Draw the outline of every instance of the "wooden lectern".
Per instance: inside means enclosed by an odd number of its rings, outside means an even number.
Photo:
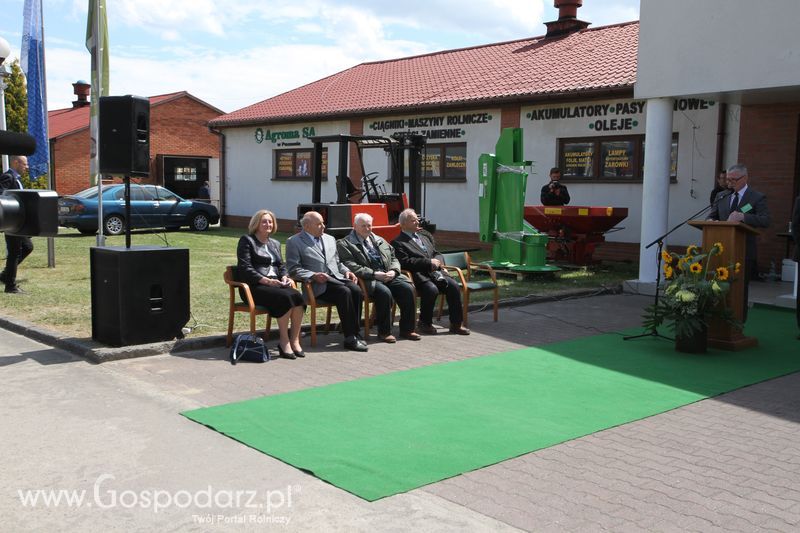
[[[717,241],[723,245],[723,254],[713,257],[709,265],[709,269],[715,269],[720,266],[727,266],[736,262],[741,263],[741,271],[736,280],[732,284],[725,303],[737,321],[742,322],[744,306],[748,304],[744,299],[746,239],[748,235],[757,235],[758,231],[744,223],[723,221],[696,220],[688,222],[692,226],[703,230],[702,247],[704,251],[710,250]],[[759,344],[757,338],[744,336],[741,330],[718,318],[713,318],[709,321],[708,344],[713,347],[726,350],[739,351]]]

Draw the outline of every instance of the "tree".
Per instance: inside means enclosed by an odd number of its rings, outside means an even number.
[[[6,78],[7,86],[5,90],[6,112],[7,130],[9,131],[22,133],[27,132],[27,94],[24,75],[19,64],[19,60],[15,60],[10,67],[10,75]]]

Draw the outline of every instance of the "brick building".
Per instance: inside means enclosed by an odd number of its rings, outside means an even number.
[[[208,121],[223,115],[222,111],[184,91],[150,97],[150,177],[140,181],[165,186],[181,196],[192,199],[203,181],[209,180],[213,201],[218,204],[219,196],[219,177],[220,137],[208,129]],[[89,103],[87,98],[90,91],[90,85],[79,81],[73,85],[77,98],[72,108],[57,110],[49,112],[49,127],[52,176],[55,189],[61,194],[71,194],[89,187]]]

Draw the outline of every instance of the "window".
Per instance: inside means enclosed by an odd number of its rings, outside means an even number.
[[[274,179],[311,179],[313,170],[313,150],[309,149],[294,149],[290,150],[275,150],[275,167]],[[328,156],[327,148],[323,148],[322,155],[322,180],[327,180]]]
[[[606,181],[641,181],[643,177],[645,140],[643,135],[630,136],[568,139],[559,139],[559,163],[563,176],[568,179]],[[672,142],[671,161],[671,181],[677,179],[677,162],[678,136],[674,133]]]
[[[464,181],[467,179],[466,148],[466,143],[460,143],[456,144],[428,144],[423,151],[422,172],[422,176],[427,179],[442,179],[458,181]]]

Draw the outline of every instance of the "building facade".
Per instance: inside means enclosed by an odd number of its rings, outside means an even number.
[[[777,198],[786,198],[786,208],[774,208],[775,220],[780,220],[792,197],[797,119],[785,116],[790,107],[773,101],[756,108],[725,96],[723,91],[677,90],[666,100],[653,100],[654,92],[639,92],[640,63],[647,61],[651,72],[661,72],[660,55],[684,40],[668,33],[682,23],[678,19],[658,33],[670,43],[640,44],[640,35],[651,26],[633,22],[591,29],[567,9],[575,2],[563,2],[560,19],[549,24],[547,36],[361,65],[218,118],[211,124],[226,137],[224,180],[228,220],[239,226],[257,209],[268,206],[282,219],[294,221],[296,204],[311,201],[310,178],[311,136],[341,133],[383,135],[409,131],[424,134],[429,142],[423,160],[425,213],[442,232],[478,240],[478,157],[493,152],[502,127],[521,127],[524,134],[524,157],[535,162],[527,183],[526,204],[539,204],[539,190],[552,166],[561,167],[574,205],[626,207],[630,213],[598,251],[598,257],[639,259],[643,228],[653,223],[645,201],[645,155],[647,130],[669,124],[655,147],[669,158],[658,177],[659,198],[651,200],[663,204],[663,227],[671,227],[705,208],[718,170],[740,161],[751,167],[755,187]],[[775,235],[783,226],[763,235],[758,264],[763,271],[785,255],[785,241]],[[385,180],[389,174],[388,156],[380,150],[365,150],[365,172],[377,171]],[[686,226],[669,236],[668,245],[681,246],[698,241],[698,230]],[[324,168],[323,201],[336,200],[335,164]],[[686,60],[674,62],[673,80],[688,78],[681,66],[694,60],[687,50],[676,52]],[[349,176],[357,186],[361,171],[351,156]],[[655,26],[669,6],[653,2],[658,8],[650,24]],[[327,160],[337,161],[337,146],[328,147]],[[694,17],[695,7],[686,6],[685,12],[674,17]],[[770,139],[769,146],[759,140],[755,127]],[[650,87],[663,87],[665,82],[659,77]],[[648,2],[643,2],[642,15],[648,16]],[[798,45],[786,43],[786,51]]]

